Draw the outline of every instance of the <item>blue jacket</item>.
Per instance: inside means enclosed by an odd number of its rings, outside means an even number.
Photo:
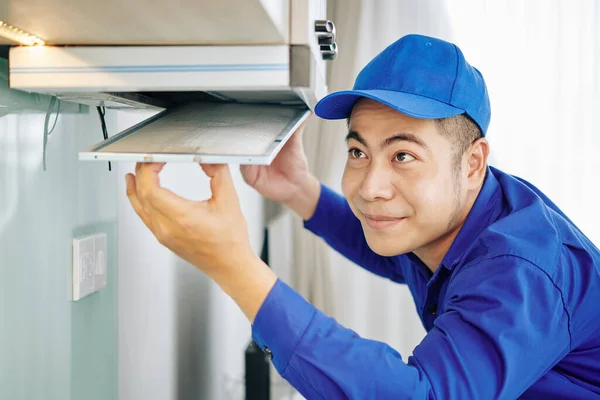
[[[434,275],[414,254],[385,257],[374,254],[366,243],[360,222],[353,215],[345,199],[324,186],[314,216],[304,224],[351,261],[376,274],[407,285],[411,291],[427,335],[407,360],[386,344],[362,338],[314,308],[282,281],[276,283],[256,316],[252,334],[260,346],[268,351],[277,370],[308,399],[483,399],[548,398],[581,399],[600,398],[600,252],[583,234],[544,194],[527,182],[490,167],[483,187],[460,232]]]

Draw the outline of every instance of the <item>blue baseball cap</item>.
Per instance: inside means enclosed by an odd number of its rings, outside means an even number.
[[[369,98],[382,103],[404,114],[420,119],[436,119],[450,117],[465,113],[478,125],[484,136],[489,125],[491,113],[488,95],[484,79],[480,72],[466,61],[461,51],[456,45],[436,38],[412,34],[401,38],[386,48],[364,67],[357,77],[353,89],[331,93],[319,101],[315,108],[315,114],[324,119],[343,119],[349,117],[353,107],[360,98]]]

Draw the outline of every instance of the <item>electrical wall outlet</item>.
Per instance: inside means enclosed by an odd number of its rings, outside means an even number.
[[[94,292],[106,287],[107,277],[107,235],[103,233],[81,238],[77,238],[73,239],[73,301],[77,301]]]

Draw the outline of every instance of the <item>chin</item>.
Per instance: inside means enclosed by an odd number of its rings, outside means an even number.
[[[389,257],[409,253],[414,249],[404,240],[394,237],[372,234],[365,232],[365,236],[367,243],[373,252],[379,255]]]

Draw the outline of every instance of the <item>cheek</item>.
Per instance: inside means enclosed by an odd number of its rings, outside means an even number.
[[[439,223],[443,224],[447,223],[447,215],[453,212],[456,199],[456,195],[454,187],[454,181],[452,177],[448,176],[440,179],[432,179],[419,181],[407,196],[414,208],[417,216],[417,220],[426,223]]]
[[[343,174],[342,179],[342,192],[346,198],[350,201],[355,193],[356,193],[360,186],[360,178],[358,175],[357,171],[355,171],[346,167]]]

